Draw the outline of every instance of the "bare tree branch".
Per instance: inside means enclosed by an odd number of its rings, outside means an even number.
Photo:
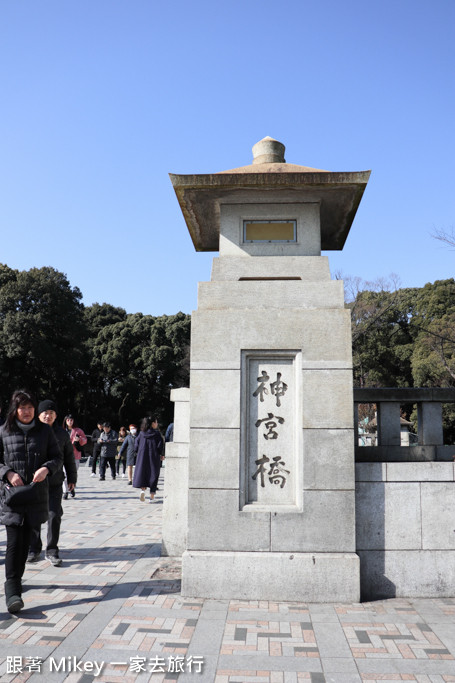
[[[431,235],[434,239],[436,239],[453,248],[455,248],[455,228],[453,225],[449,230],[438,229],[434,229]]]

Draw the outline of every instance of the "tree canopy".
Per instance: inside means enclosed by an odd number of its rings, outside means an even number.
[[[65,412],[76,412],[85,428],[91,429],[98,419],[110,419],[115,423],[137,421],[146,414],[155,414],[164,425],[172,420],[173,407],[169,399],[170,389],[189,384],[190,316],[182,313],[157,317],[139,314],[127,314],[124,309],[105,303],[84,307],[80,290],[71,286],[65,275],[50,267],[19,271],[0,264],[0,399],[5,410],[12,392],[17,388],[26,387],[34,392],[38,399],[49,398],[56,400],[62,417]]]
[[[387,283],[367,283],[365,290],[357,280],[357,289],[353,291],[349,280],[347,290],[351,295],[347,305],[351,310],[353,349],[354,385],[359,386],[382,387],[455,387],[455,279],[449,279],[427,284],[422,288],[394,289]],[[455,406],[448,404],[444,408],[444,426],[446,438],[455,441]]]

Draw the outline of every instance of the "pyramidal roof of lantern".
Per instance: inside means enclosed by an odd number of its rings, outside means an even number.
[[[285,203],[316,202],[320,204],[321,238],[321,250],[341,250],[344,245],[370,175],[371,171],[351,172],[334,172],[287,163],[284,156],[286,146],[271,137],[265,137],[253,146],[253,164],[211,174],[183,175],[169,174],[194,245],[197,251],[217,251],[219,247],[220,221],[220,205],[235,203]]]

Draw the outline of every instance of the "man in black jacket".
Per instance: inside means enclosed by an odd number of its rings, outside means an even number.
[[[49,515],[48,520],[47,543],[45,557],[55,566],[60,566],[63,562],[59,556],[58,543],[63,509],[61,503],[62,498],[64,474],[61,469],[49,478]],[[63,456],[63,464],[66,475],[69,491],[73,491],[77,480],[77,472],[72,444],[68,433],[56,423],[57,412],[56,405],[53,400],[43,400],[38,407],[38,416],[40,421],[51,426]],[[39,562],[42,546],[40,527],[32,529],[29,552],[26,562]]]

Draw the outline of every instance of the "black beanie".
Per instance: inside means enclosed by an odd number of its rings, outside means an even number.
[[[57,413],[57,407],[54,401],[50,400],[44,400],[39,403],[38,408],[38,415],[39,415],[43,412],[47,411],[52,410]]]

